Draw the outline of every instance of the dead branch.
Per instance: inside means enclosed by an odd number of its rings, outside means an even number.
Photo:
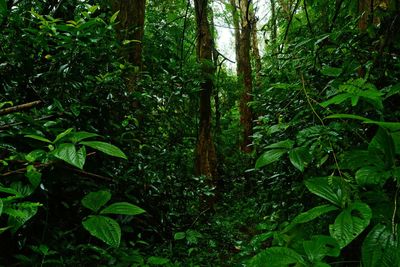
[[[39,101],[35,101],[19,105],[7,108],[1,109],[0,110],[0,116],[20,111],[25,109],[29,109],[42,103],[42,101],[38,100]]]

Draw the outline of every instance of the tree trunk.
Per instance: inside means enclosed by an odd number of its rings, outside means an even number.
[[[251,11],[250,13],[252,25],[251,29],[252,49],[252,53],[255,60],[255,66],[256,78],[255,80],[256,84],[256,88],[259,88],[261,85],[261,68],[262,70],[261,58],[260,54],[259,47],[257,32],[257,18],[256,18],[254,10],[249,10]]]
[[[365,32],[369,24],[369,17],[371,13],[371,0],[359,0],[358,6],[359,10],[359,14],[361,14],[361,17],[358,24],[359,28],[362,32]]]
[[[240,42],[240,19],[238,11],[238,8],[236,0],[230,0],[230,4],[232,9],[231,11],[232,13],[234,32],[235,43],[235,47],[236,55],[235,53],[236,59],[236,68],[238,73],[239,65],[239,58]]]
[[[121,52],[123,57],[130,63],[136,67],[136,69],[130,72],[127,76],[127,85],[128,91],[132,92],[135,91],[138,75],[142,68],[142,44],[144,32],[145,6],[147,1],[143,0],[112,0],[112,7],[114,12],[119,11],[118,18],[119,22],[116,27],[117,31],[117,36],[120,41],[126,40],[126,44],[122,46]]]
[[[207,177],[210,185],[216,185],[217,173],[216,154],[211,132],[211,99],[213,87],[213,77],[215,70],[214,65],[212,60],[213,58],[212,36],[208,19],[208,0],[194,0],[198,36],[197,41],[197,57],[200,63],[203,80],[201,84],[200,99],[200,106],[199,111],[200,115],[199,122],[199,133],[196,150],[196,159],[195,166],[197,175],[203,175]]]
[[[242,151],[248,153],[252,151],[251,144],[252,127],[253,115],[248,103],[252,100],[252,71],[250,57],[251,32],[250,9],[250,5],[251,1],[247,1],[241,0],[239,8],[240,8],[241,27],[240,38],[238,73],[243,87],[243,89],[240,101],[240,121],[243,128],[242,136],[242,140],[241,147]]]

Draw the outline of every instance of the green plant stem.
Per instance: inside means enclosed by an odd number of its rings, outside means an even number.
[[[308,103],[313,112],[319,120],[323,126],[326,126],[321,118],[314,108],[310,100],[310,98],[306,90],[305,86],[305,82],[303,74],[301,73],[302,88],[304,92]],[[336,167],[341,178],[342,177],[343,179],[342,173],[339,166],[335,151],[334,150],[332,142],[329,139],[329,143],[331,147]]]
[[[392,218],[392,231],[393,235],[396,235],[397,233],[397,229],[395,221],[397,210],[397,200],[400,187],[399,183],[398,185],[397,183],[397,187],[394,199],[394,208]]]

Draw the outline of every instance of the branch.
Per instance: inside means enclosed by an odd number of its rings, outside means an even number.
[[[1,109],[0,110],[0,116],[20,111],[25,109],[29,109],[38,105],[42,103],[42,101],[38,100],[39,101],[35,101],[19,105],[7,108]]]

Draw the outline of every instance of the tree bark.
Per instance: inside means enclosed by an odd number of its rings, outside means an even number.
[[[240,101],[240,122],[243,128],[242,137],[241,149],[243,152],[250,153],[252,150],[251,146],[252,125],[253,119],[253,115],[252,111],[249,106],[249,104],[252,100],[252,71],[250,58],[251,36],[250,5],[251,1],[247,1],[241,0],[239,2],[241,26],[240,37],[239,55],[238,68],[238,75],[242,84],[243,89]]]
[[[200,64],[203,80],[201,84],[199,114],[200,112],[199,125],[199,133],[196,150],[196,159],[195,166],[197,175],[202,175],[206,176],[210,185],[216,185],[217,173],[217,164],[215,149],[211,132],[211,98],[214,85],[213,82],[213,78],[215,70],[213,62],[213,42],[208,19],[208,0],[194,0],[198,39],[197,37],[197,57]]]
[[[125,39],[127,44],[122,44],[121,54],[127,61],[136,67],[136,69],[130,72],[127,76],[127,87],[129,92],[135,91],[138,75],[137,75],[142,69],[142,44],[144,33],[144,25],[146,1],[144,0],[112,0],[112,7],[114,12],[119,11],[118,18],[119,23],[116,25],[118,39],[123,42]]]

